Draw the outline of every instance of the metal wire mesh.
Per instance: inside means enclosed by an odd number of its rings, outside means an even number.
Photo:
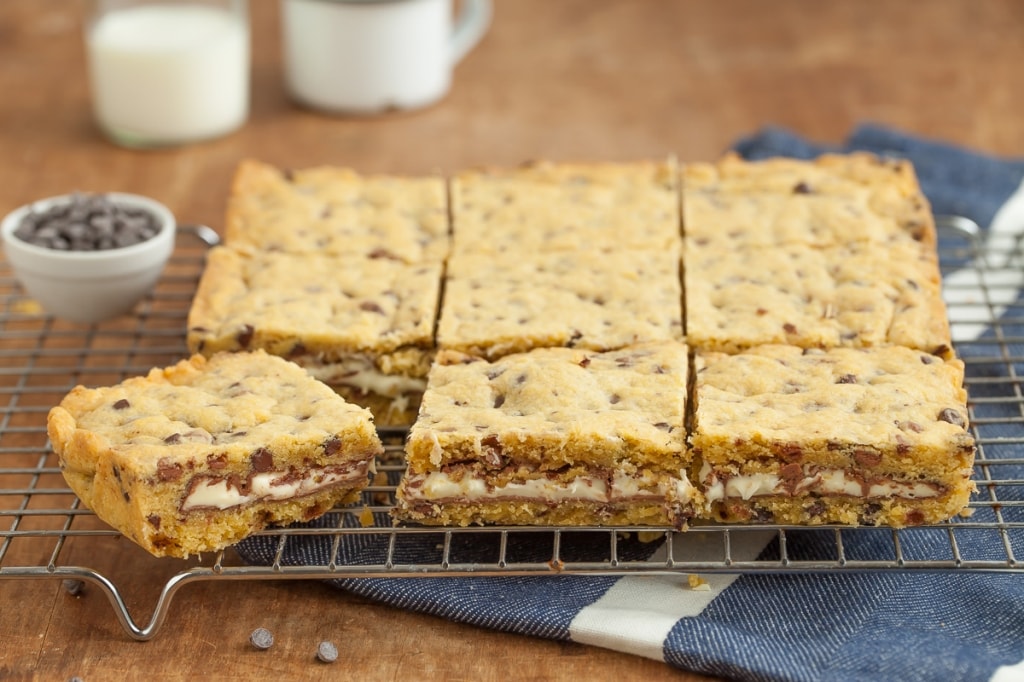
[[[169,575],[147,624],[135,623],[122,597],[123,586],[85,560],[91,546],[108,550],[120,535],[97,519],[66,486],[47,441],[46,412],[76,384],[107,385],[183,358],[185,320],[212,235],[205,229],[185,231],[159,284],[133,315],[92,326],[74,325],[47,316],[21,291],[6,263],[0,262],[0,578],[77,578],[102,586],[130,637],[151,639],[164,620],[171,598],[182,585],[198,580],[408,577],[582,574],[869,571],[1021,571],[1024,552],[1024,410],[1024,316],[1017,298],[1024,281],[1024,254],[1017,239],[994,234],[981,241],[969,221],[944,220],[940,251],[954,340],[966,364],[971,417],[978,448],[974,477],[979,487],[968,516],[935,526],[905,529],[705,525],[682,532],[642,529],[489,527],[462,529],[392,527],[387,514],[402,467],[401,430],[381,430],[389,444],[377,467],[385,475],[366,490],[360,503],[329,514],[321,524],[268,530],[260,535],[276,548],[266,565],[243,565],[231,551],[196,561]],[[313,565],[287,561],[290,545],[311,538],[327,543],[327,561]],[[637,542],[659,542],[657,551],[636,551]],[[361,549],[356,556],[344,548],[353,543]]]

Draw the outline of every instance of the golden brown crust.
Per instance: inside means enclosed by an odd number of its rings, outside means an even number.
[[[679,342],[641,344],[605,353],[565,348],[538,349],[488,362],[463,354],[442,351],[432,371],[420,412],[406,442],[407,475],[398,492],[398,517],[407,520],[468,523],[530,523],[585,522],[594,524],[639,523],[678,525],[692,513],[696,495],[688,481],[690,461],[684,446],[684,420],[688,365],[687,348]]]
[[[527,258],[513,254],[456,254],[450,261],[447,273],[445,299],[438,327],[438,344],[441,349],[456,350],[492,359],[534,348],[568,346],[603,351],[649,341],[682,340],[682,307],[678,249],[661,250],[626,250],[604,253],[594,251],[537,253]]]
[[[696,353],[695,415],[691,442],[695,457],[702,463],[698,479],[707,497],[712,518],[774,520],[787,523],[876,523],[888,525],[911,525],[948,518],[965,506],[974,485],[970,482],[975,444],[967,428],[966,394],[962,386],[963,363],[900,347],[806,351],[790,346],[762,346],[740,354]]]
[[[362,406],[371,407],[384,423],[406,423],[415,412],[434,353],[434,326],[440,294],[442,267],[439,263],[406,264],[391,260],[259,252],[245,253],[219,246],[211,251],[188,317],[188,344],[191,351],[208,355],[218,352],[258,349],[293,360],[321,381],[344,390],[346,396]]]
[[[673,159],[661,162],[645,161],[626,163],[568,163],[536,162],[516,168],[485,168],[460,172],[451,180],[454,251],[462,253],[508,253],[531,254],[538,252],[591,250],[616,251],[623,249],[677,249],[680,238],[677,167]]]
[[[284,172],[268,164],[253,160],[243,160],[238,166],[234,177],[226,215],[225,243],[235,249],[396,259],[407,263],[439,262],[447,256],[449,243],[445,181],[439,177],[403,177],[387,175],[363,176],[350,169],[330,166],[323,166]]]
[[[750,162],[730,153],[716,163],[696,163],[685,166],[682,178],[683,227],[688,238],[730,249],[770,246],[795,243],[819,247],[858,241],[884,244],[913,242],[932,252],[936,243],[935,226],[928,201],[921,191],[912,165],[905,160],[887,159],[862,152],[844,155],[825,155],[813,161],[779,158]]]
[[[789,344],[803,348],[868,347],[899,345],[947,356],[952,348],[951,333],[940,288],[940,277],[935,255],[923,254],[918,244],[896,244],[883,247],[854,243],[825,247],[790,244],[754,249],[729,249],[688,240],[684,256],[688,341],[694,348],[736,352],[764,344]]]
[[[292,363],[259,351],[192,358],[106,388],[75,387],[48,415],[48,433],[69,486],[98,516],[155,555],[181,557],[222,548],[271,523],[305,520],[353,497],[368,483],[367,474],[382,447],[368,412],[347,402]]]

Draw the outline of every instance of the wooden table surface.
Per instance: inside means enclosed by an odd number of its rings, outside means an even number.
[[[1016,0],[873,0],[822,3],[815,0],[718,0],[714,2],[643,0],[496,0],[494,27],[457,70],[454,89],[442,103],[424,111],[371,118],[332,118],[300,109],[288,101],[281,74],[278,3],[253,0],[252,111],[243,130],[215,141],[156,153],[114,148],[97,133],[91,118],[78,3],[3,0],[0,14],[0,213],[32,199],[73,190],[138,192],[162,200],[184,221],[220,226],[231,173],[239,159],[250,156],[291,168],[331,162],[370,172],[427,173],[480,164],[512,164],[541,157],[562,160],[622,160],[674,154],[684,161],[713,159],[741,136],[773,123],[822,141],[837,142],[858,122],[875,121],[999,154],[1024,156],[1024,4]],[[707,679],[654,661],[596,648],[492,632],[376,604],[312,582],[221,582],[192,584],[178,592],[161,632],[146,644],[129,640],[99,589],[71,598],[52,580],[0,580],[0,679],[268,679],[313,678],[414,680]],[[182,568],[175,560],[158,561],[118,542],[103,542],[80,562],[126,577],[133,585],[129,606],[151,603],[166,578]],[[257,654],[246,644],[249,633],[260,624],[276,632],[273,651]],[[343,662],[324,667],[313,659],[321,638],[337,642]]]

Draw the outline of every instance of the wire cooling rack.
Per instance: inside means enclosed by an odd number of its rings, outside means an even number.
[[[494,527],[462,529],[392,527],[387,515],[402,468],[401,430],[381,429],[387,448],[378,465],[379,477],[354,506],[336,510],[313,525],[266,530],[254,539],[266,550],[262,565],[245,564],[232,549],[191,563],[145,557],[166,578],[147,623],[137,623],[123,597],[132,575],[115,582],[112,570],[95,568],[102,553],[139,551],[83,507],[64,482],[46,436],[46,414],[75,384],[108,385],[184,358],[185,320],[208,248],[217,238],[207,227],[184,230],[162,280],[134,314],[94,326],[75,325],[46,316],[19,287],[5,262],[0,262],[0,580],[43,578],[84,580],[101,587],[113,605],[116,616],[132,638],[144,640],[155,636],[178,589],[191,582],[216,580],[382,578],[569,574],[762,573],[879,571],[1021,572],[1024,550],[1024,318],[1017,294],[1024,284],[1024,253],[1019,239],[994,233],[983,239],[969,220],[942,219],[940,254],[954,340],[966,364],[972,426],[978,447],[974,477],[978,486],[967,516],[935,526],[897,530],[873,528],[705,525],[682,531],[640,529]],[[313,542],[321,549],[314,564],[293,561],[295,544]]]

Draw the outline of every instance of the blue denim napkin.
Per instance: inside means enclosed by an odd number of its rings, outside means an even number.
[[[341,579],[332,582],[339,587],[388,604],[493,629],[602,646],[665,661],[679,668],[741,680],[1024,680],[1024,575],[1009,573],[894,571],[860,573],[826,571],[810,574],[708,575],[706,590],[694,590],[685,576],[569,576],[468,578]],[[778,156],[813,157],[823,152],[864,150],[911,159],[936,213],[961,215],[980,225],[982,241],[998,235],[1009,243],[1024,233],[1024,161],[1000,159],[869,124],[856,129],[844,144],[826,148],[781,129],[766,129],[737,142],[736,151],[750,159]],[[957,350],[968,360],[974,429],[993,478],[1010,481],[1024,479],[1024,422],[1019,409],[1020,377],[1024,374],[1024,320],[1020,321],[1020,264],[1009,260],[995,264],[1003,281],[979,284],[970,271],[978,256],[967,243],[944,269],[955,304],[982,306],[1000,319],[997,327],[965,328]],[[1003,536],[993,530],[956,534],[957,547],[966,560],[1005,559],[1008,551],[1024,559],[1024,493],[1019,485],[997,483],[1002,506],[981,507],[971,521],[1005,525]],[[902,533],[900,550],[909,558],[950,558],[950,538],[947,530],[923,529]],[[846,556],[875,559],[893,557],[893,535],[885,529],[862,529],[844,536]],[[290,538],[280,559],[284,565],[325,565],[333,550],[331,537]],[[820,531],[792,531],[787,534],[787,555],[794,559],[827,558],[836,554],[832,537]],[[388,548],[374,536],[354,535],[341,538],[339,563],[374,564],[383,561]],[[451,549],[464,561],[493,561],[493,538],[455,535]],[[779,545],[754,532],[735,539],[734,557],[768,559],[779,554]],[[237,546],[242,557],[253,564],[270,565],[278,549],[277,537],[255,536]],[[429,535],[403,545],[395,558],[401,562],[438,562],[438,535]],[[508,549],[512,555],[546,561],[551,555],[551,542],[513,535]],[[607,536],[565,535],[563,551],[604,557]],[[645,544],[634,538],[620,543],[622,560],[663,557],[662,543]],[[330,515],[309,525],[334,527],[339,518]]]

